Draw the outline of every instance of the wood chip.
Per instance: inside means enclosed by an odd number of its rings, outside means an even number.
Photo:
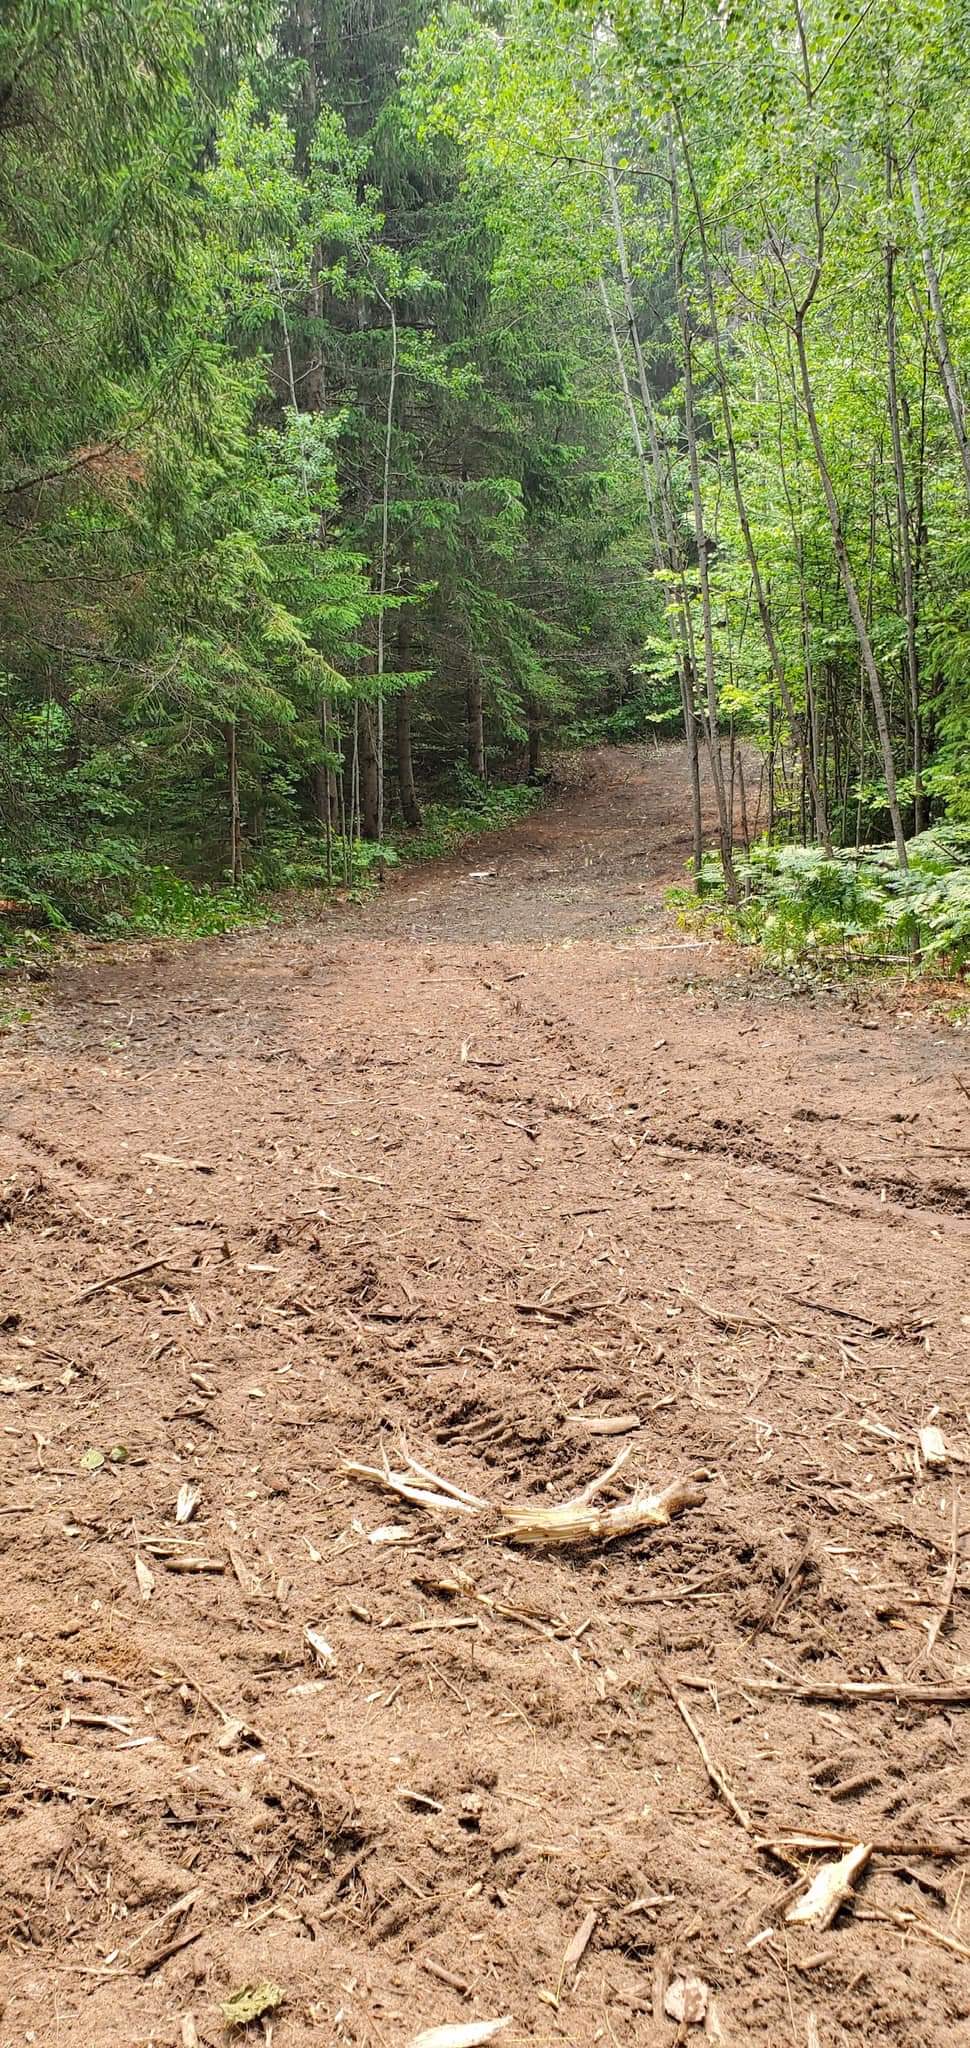
[[[598,1917],[595,1910],[591,1909],[585,1915],[564,1954],[559,1977],[558,1996],[571,1983],[588,1946],[596,1926]]]
[[[945,1440],[942,1432],[938,1427],[930,1425],[919,1430],[919,1447],[924,1464],[930,1469],[939,1469],[947,1466],[948,1456]]]
[[[189,1522],[195,1513],[201,1498],[200,1488],[193,1482],[186,1482],[180,1487],[176,1502],[175,1517],[176,1523],[183,1524]]]
[[[482,2044],[489,2042],[509,2025],[511,2016],[507,2015],[500,2018],[454,2025],[447,2025],[423,2031],[412,2039],[409,2048],[482,2048]]]
[[[617,1436],[631,1433],[641,1427],[641,1418],[636,1413],[627,1413],[616,1416],[604,1415],[588,1415],[579,1411],[568,1413],[566,1419],[570,1422],[586,1429],[590,1435],[607,1436]]]
[[[140,1555],[136,1551],[134,1562],[135,1573],[142,1600],[147,1602],[151,1597],[155,1588],[155,1576]]]
[[[697,1976],[675,1976],[671,1981],[664,1997],[664,2011],[667,2016],[679,2022],[681,2026],[703,2024],[708,2012],[709,1986]]]
[[[785,1920],[792,1925],[810,1925],[821,1931],[827,1929],[850,1894],[858,1878],[872,1855],[872,1844],[857,1844],[836,1862],[824,1864],[815,1875],[806,1893],[789,1908]]]
[[[320,1630],[307,1625],[304,1629],[304,1638],[313,1653],[319,1667],[323,1670],[332,1670],[336,1653]]]

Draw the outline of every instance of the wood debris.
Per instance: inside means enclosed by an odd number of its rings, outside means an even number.
[[[678,2022],[681,2027],[703,2024],[707,2016],[710,1992],[707,1984],[697,1976],[674,1976],[667,1988],[664,1998],[664,2013]]]
[[[817,1871],[806,1893],[789,1908],[785,1920],[792,1925],[810,1925],[821,1931],[828,1928],[851,1893],[857,1880],[872,1856],[872,1844],[856,1844],[838,1861],[825,1864]]]
[[[778,1680],[744,1680],[745,1690],[794,1699],[836,1703],[857,1700],[945,1706],[970,1705],[970,1684],[940,1685],[891,1679],[871,1681],[826,1681],[821,1679],[806,1683],[782,1679]]]
[[[474,2021],[464,2024],[448,2025],[425,2030],[411,2040],[410,2048],[481,2048],[505,2029],[510,2023],[511,2016],[507,2015],[493,2020]]]
[[[948,1462],[948,1452],[942,1431],[936,1425],[928,1425],[919,1430],[919,1448],[924,1465],[930,1469],[944,1469]]]
[[[557,1991],[557,2001],[572,1982],[596,1928],[598,1916],[594,1909],[588,1910],[568,1945],[562,1960]]]
[[[155,1576],[140,1555],[136,1551],[134,1561],[135,1574],[142,1600],[147,1602],[151,1597],[155,1588]]]
[[[177,1523],[184,1524],[190,1521],[195,1513],[201,1499],[201,1493],[199,1487],[192,1482],[186,1482],[180,1487],[176,1502],[175,1519]]]
[[[335,1657],[335,1651],[320,1630],[307,1625],[304,1628],[304,1639],[312,1652],[317,1665],[321,1670],[332,1671]]]
[[[200,1159],[186,1159],[160,1152],[148,1152],[141,1154],[142,1163],[164,1167],[168,1167],[197,1172],[207,1175],[214,1173],[214,1167],[210,1162]]]
[[[626,1413],[615,1416],[609,1415],[589,1415],[581,1411],[570,1411],[565,1417],[568,1422],[586,1429],[590,1435],[612,1436],[629,1434],[641,1427],[641,1417],[635,1413]]]
[[[627,1444],[607,1470],[590,1482],[579,1494],[562,1503],[551,1505],[491,1503],[456,1486],[403,1452],[406,1470],[392,1470],[385,1454],[380,1468],[344,1460],[342,1472],[362,1477],[410,1502],[442,1511],[496,1517],[498,1535],[512,1543],[547,1548],[612,1542],[645,1529],[666,1526],[674,1517],[703,1501],[699,1483],[710,1476],[705,1470],[694,1472],[654,1493],[639,1485],[628,1499],[607,1510],[594,1505],[597,1496],[613,1481],[631,1454]],[[415,1485],[415,1479],[429,1484]]]
[[[931,1656],[941,1631],[949,1617],[956,1585],[959,1562],[959,1491],[954,1488],[951,1510],[951,1551],[950,1560],[943,1588],[940,1607],[932,1617],[928,1627],[927,1654]]]

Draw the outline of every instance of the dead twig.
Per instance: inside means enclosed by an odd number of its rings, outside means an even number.
[[[897,1702],[901,1703],[946,1706],[970,1706],[970,1683],[959,1685],[935,1685],[901,1680],[851,1681],[838,1682],[819,1680],[805,1684],[792,1680],[745,1680],[744,1690],[793,1699],[837,1703],[856,1700]]]
[[[664,1676],[663,1682],[679,1712],[697,1748],[709,1780],[741,1826],[750,1836],[755,1834],[754,1823],[751,1816],[736,1797],[723,1771],[714,1763],[704,1739],[685,1702]]]
[[[609,1543],[644,1529],[664,1526],[703,1498],[696,1482],[710,1477],[706,1471],[697,1471],[653,1494],[638,1486],[629,1499],[605,1510],[593,1505],[598,1495],[611,1483],[628,1459],[631,1447],[626,1445],[609,1467],[567,1502],[546,1506],[492,1503],[463,1490],[411,1457],[402,1445],[405,1470],[392,1470],[384,1453],[381,1467],[344,1460],[342,1472],[359,1476],[413,1504],[445,1512],[497,1517],[497,1533],[509,1542],[549,1548],[569,1544]]]
[[[133,1267],[113,1274],[86,1287],[73,1298],[76,1305],[113,1286],[156,1270],[168,1263],[173,1254],[171,1250]]]
[[[951,1556],[943,1588],[940,1608],[932,1617],[929,1625],[926,1654],[931,1656],[941,1631],[949,1616],[956,1584],[959,1562],[959,1490],[954,1486],[951,1510]]]
[[[753,1629],[750,1639],[753,1644],[762,1633],[774,1627],[793,1594],[799,1579],[812,1558],[812,1549],[810,1541],[806,1540],[803,1549],[787,1572],[777,1595]]]
[[[854,1917],[894,1925],[906,1931],[917,1931],[950,1951],[965,1958],[970,1958],[970,1947],[955,1936],[940,1929],[910,1909],[883,1907],[863,1907],[855,1906]]]

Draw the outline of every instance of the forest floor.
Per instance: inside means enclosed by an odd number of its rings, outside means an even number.
[[[970,2030],[970,1310],[965,1040],[905,997],[795,993],[742,953],[684,936],[662,903],[683,865],[684,764],[674,749],[600,756],[589,785],[446,865],[396,876],[377,900],[304,924],[174,948],[95,949],[65,968],[5,1049],[0,1074],[0,1532],[4,1666],[0,1688],[0,2048],[129,2048],[224,2041],[223,2003],[246,1982],[277,1985],[284,2002],[244,2039],[404,2048],[420,2029],[511,2014],[503,2044],[593,2044],[950,2045]],[[343,1465],[410,1455],[490,1503],[564,1501],[630,1448],[606,1501],[702,1471],[697,1502],[670,1525],[587,1551],[514,1549],[496,1533],[497,1517],[407,1507]],[[841,1843],[873,1845],[853,1897],[828,1929],[784,1918],[807,1878]],[[944,1432],[947,1465],[923,1470],[917,1432],[932,1421]],[[708,1986],[706,2020],[678,2022],[685,1975]]]

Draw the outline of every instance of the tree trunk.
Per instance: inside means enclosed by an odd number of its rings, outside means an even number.
[[[691,819],[692,861],[695,879],[699,883],[703,860],[703,832],[697,719],[694,713],[694,671],[691,663],[686,654],[678,668],[678,673],[686,737],[691,798]]]
[[[238,772],[237,735],[236,720],[228,721],[224,730],[227,758],[227,772],[230,836],[229,842],[231,879],[233,887],[241,886],[243,878],[243,857]]]
[[[467,752],[468,764],[473,774],[483,781],[486,776],[486,764],[484,730],[484,706],[482,680],[476,668],[469,679],[466,690]]]
[[[894,839],[899,865],[904,868],[909,866],[897,792],[892,745],[884,696],[870,636],[864,617],[846,545],[839,507],[823,447],[806,352],[804,329],[805,308],[798,308],[795,317],[795,337],[803,399],[818,471],[827,508],[838,570],[856,635],[872,701],[881,754]]]
[[[422,815],[416,792],[413,770],[411,728],[412,691],[407,688],[400,688],[395,699],[396,723],[396,744],[399,793],[403,818],[406,825],[412,828],[421,827]]]
[[[909,160],[909,184],[927,290],[932,311],[935,337],[935,354],[943,385],[947,407],[961,460],[967,494],[970,501],[970,443],[962,397],[951,355],[936,268],[930,247],[914,148]]]
[[[676,116],[698,230],[701,262],[733,494],[762,627],[771,664],[794,741],[801,756],[806,784],[810,792],[818,837],[826,851],[831,851],[831,834],[806,727],[806,721],[794,704],[754,544],[739,468],[728,382],[721,347],[720,326],[710,264],[706,223],[679,110]]]
[[[376,719],[374,706],[361,703],[359,725],[359,800],[360,832],[363,839],[375,842],[379,841],[380,813]]]
[[[917,834],[924,828],[924,795],[922,781],[921,721],[913,571],[907,487],[899,413],[894,275],[895,251],[891,241],[887,241],[885,260],[886,268],[888,392],[896,491],[897,532],[902,576],[904,614],[906,629],[906,657],[912,731],[912,755],[914,774],[914,823]],[[891,159],[887,159],[887,186],[891,188]]]
[[[699,882],[703,855],[702,823],[690,616],[682,572],[680,551],[669,491],[669,469],[665,471],[643,354],[636,323],[634,302],[614,167],[608,163],[608,181],[616,249],[628,330],[633,344],[639,389],[650,445],[649,466],[605,281],[600,276],[599,289],[609,328],[642,481],[656,566],[666,572],[665,593],[668,607],[676,613],[680,643],[679,682],[691,786],[693,864],[695,880]]]
[[[385,665],[385,630],[384,607],[388,579],[390,480],[394,414],[398,359],[398,331],[396,314],[393,302],[378,290],[377,295],[390,317],[392,341],[387,393],[382,485],[382,510],[379,585],[380,607],[377,620],[377,669],[378,683],[376,713],[375,753],[376,767],[376,805],[374,838],[381,842],[384,830],[384,706],[383,680]]]
[[[527,718],[528,752],[528,782],[533,785],[539,777],[542,728],[537,708],[533,703],[528,709]]]
[[[707,538],[705,529],[694,399],[692,348],[693,343],[685,289],[675,150],[672,131],[668,130],[668,157],[670,166],[675,289],[683,355],[685,422],[689,459],[692,503],[701,597],[707,713],[706,718],[707,739],[718,812],[719,836],[726,895],[730,902],[737,901],[738,892],[734,869],[719,731]]]

